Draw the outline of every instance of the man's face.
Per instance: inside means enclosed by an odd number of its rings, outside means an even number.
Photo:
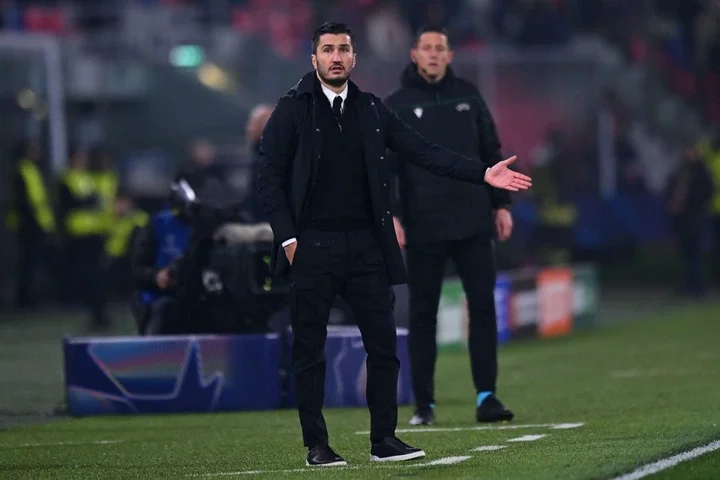
[[[694,163],[701,159],[698,149],[694,146],[688,146],[690,147],[686,147],[685,151],[684,160],[688,163]]]
[[[205,141],[197,141],[191,145],[190,154],[192,164],[197,168],[205,168],[210,166],[214,163],[215,157],[215,151],[212,145]]]
[[[247,137],[250,142],[257,142],[261,137],[264,127],[272,113],[272,108],[265,106],[257,107],[252,111],[246,127],[246,133]]]
[[[438,81],[445,75],[448,66],[452,60],[452,53],[449,48],[448,39],[444,34],[436,32],[428,32],[421,35],[415,47],[411,52],[411,59],[417,66],[418,71],[423,78],[430,81]]]
[[[69,163],[72,168],[80,170],[85,170],[88,166],[88,156],[86,152],[82,151],[78,151],[69,159]]]
[[[29,159],[36,162],[40,160],[42,154],[39,144],[35,142],[31,142],[28,146],[27,151],[27,155]]]
[[[114,210],[115,216],[120,217],[125,215],[131,211],[133,206],[133,201],[128,197],[120,196],[115,199],[114,205]]]
[[[348,80],[355,65],[356,59],[349,35],[345,34],[326,34],[321,36],[316,50],[312,57],[312,63],[321,81],[329,85],[339,87],[343,85]]]

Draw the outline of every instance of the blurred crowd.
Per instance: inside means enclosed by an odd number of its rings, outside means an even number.
[[[350,0],[339,2],[331,0],[142,0],[123,2],[87,0],[0,0],[1,29],[79,37],[94,31],[120,29],[123,8],[162,8],[194,12],[199,24],[225,26],[243,37],[264,43],[278,57],[289,61],[306,60],[310,50],[309,35],[316,25],[328,19],[343,19],[358,33],[356,47],[361,54],[393,62],[412,48],[415,31],[423,24],[447,25],[455,52],[479,52],[488,46],[514,46],[536,51],[549,47],[570,46],[588,36],[599,36],[620,50],[631,63],[653,70],[671,90],[700,111],[706,124],[720,125],[720,0]],[[494,112],[504,141],[522,161],[518,163],[536,178],[535,188],[527,198],[520,197],[516,211],[519,239],[538,245],[568,247],[578,243],[590,247],[659,238],[664,226],[675,235],[688,274],[681,289],[692,292],[702,292],[703,253],[711,248],[715,253],[713,265],[720,265],[720,137],[717,132],[695,142],[654,138],[618,96],[608,90],[594,106],[605,116],[574,112],[574,105],[559,106],[563,88],[557,88],[556,75],[544,79],[542,69],[528,79],[527,72],[507,70],[497,73]],[[74,269],[38,258],[38,242],[46,242],[65,254],[54,257],[68,263],[78,255],[99,260],[102,271],[92,271],[92,261],[77,267],[94,286],[124,277],[118,271],[127,271],[127,250],[134,227],[147,221],[147,213],[134,205],[132,195],[124,189],[105,150],[72,149],[69,170],[45,186],[45,193],[30,185],[45,181],[32,167],[42,161],[33,142],[22,142],[12,154],[16,176],[14,194],[15,229],[20,239],[16,300],[19,306],[33,304],[33,272],[44,265],[54,265],[56,279]],[[605,121],[610,132],[616,194],[611,200],[599,198],[602,154],[597,133]],[[264,106],[249,116],[246,146],[251,157],[256,155],[257,138],[270,107]],[[190,147],[189,162],[197,167],[211,163],[216,151],[205,141]],[[670,156],[684,159],[669,175],[659,175],[661,159]],[[107,323],[99,295],[91,306],[96,324]],[[69,287],[82,282],[67,278],[57,284]],[[261,78],[285,86],[286,79]],[[524,129],[511,128],[521,117]],[[362,84],[374,90],[371,78]],[[534,252],[526,261],[540,261]],[[394,84],[398,79],[385,80],[383,85]],[[526,243],[517,250],[531,251]],[[59,297],[72,298],[71,291]]]
[[[308,36],[316,24],[329,19],[344,18],[359,35],[361,47],[381,57],[393,57],[410,47],[414,33],[422,24],[445,24],[452,33],[455,50],[479,49],[488,44],[509,44],[526,47],[541,47],[563,45],[589,34],[600,36],[621,48],[632,61],[652,65],[675,91],[689,101],[698,103],[707,119],[715,123],[720,122],[720,107],[718,67],[720,63],[720,0],[593,0],[351,0],[340,2],[328,0],[222,0],[213,2],[194,0],[136,0],[130,3],[82,0],[1,0],[0,5],[0,24],[4,29],[81,36],[87,31],[120,29],[123,9],[132,6],[182,9],[194,12],[198,23],[226,25],[242,36],[259,39],[268,43],[276,55],[289,59],[309,53]]]
[[[89,313],[89,327],[97,329],[106,328],[112,323],[107,305],[115,298],[126,298],[135,290],[131,260],[138,233],[147,225],[154,213],[169,206],[167,196],[145,202],[129,191],[109,151],[100,145],[92,148],[69,147],[67,168],[55,178],[46,175],[43,148],[36,140],[18,140],[9,156],[13,180],[4,197],[9,208],[4,224],[17,238],[17,254],[15,258],[13,304],[15,308],[24,309],[50,303],[85,306]],[[226,172],[213,144],[206,139],[197,139],[188,144],[187,159],[177,159],[176,179],[185,179],[195,191],[203,191],[212,180],[225,181]],[[250,159],[252,168],[246,173],[250,185],[242,189],[246,218],[253,221],[261,221],[264,217],[257,195],[247,194],[255,189],[253,181],[262,130],[272,111],[272,107],[262,104],[251,110],[246,126],[246,150],[243,162]]]

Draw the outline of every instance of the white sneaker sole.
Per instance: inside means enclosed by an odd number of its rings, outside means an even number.
[[[324,467],[343,466],[347,466],[347,462],[345,461],[341,461],[322,464],[315,464],[311,465],[306,459],[306,466],[313,467]]]
[[[430,421],[426,421],[414,418],[409,421],[409,425],[414,426],[432,426],[434,422]]]
[[[422,458],[426,456],[425,452],[421,450],[421,451],[416,452],[403,455],[399,455],[390,457],[385,457],[383,458],[372,455],[371,454],[370,461],[377,462],[385,462],[404,461]]]

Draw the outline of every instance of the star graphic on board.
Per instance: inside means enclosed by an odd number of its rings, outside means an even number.
[[[222,374],[217,372],[208,379],[203,381],[200,365],[200,353],[197,341],[190,341],[183,364],[172,391],[166,394],[150,394],[130,393],[90,350],[90,346],[84,346],[78,353],[88,358],[75,360],[80,364],[87,366],[77,380],[68,382],[68,389],[88,393],[101,402],[110,404],[113,411],[121,413],[149,413],[193,411],[197,412],[212,411],[220,394],[222,385]]]

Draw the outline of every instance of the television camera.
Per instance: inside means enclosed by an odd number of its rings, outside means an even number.
[[[170,269],[174,293],[178,301],[176,312],[186,318],[180,319],[191,331],[185,333],[259,333],[271,330],[268,320],[286,307],[289,289],[287,283],[272,275],[269,266],[273,235],[268,223],[248,224],[244,209],[244,199],[238,200],[233,191],[220,183],[206,185],[199,194],[182,178],[172,186],[171,199],[174,208],[180,211],[190,227],[190,237],[186,252],[174,262]]]

